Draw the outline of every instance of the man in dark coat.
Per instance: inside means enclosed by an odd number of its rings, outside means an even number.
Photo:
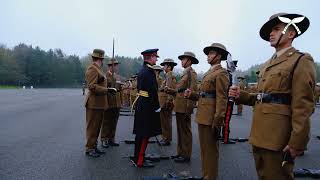
[[[158,49],[149,49],[142,52],[144,63],[142,68],[138,74],[137,79],[137,91],[138,89],[137,97],[134,103],[135,107],[134,123],[134,127],[133,132],[136,135],[135,140],[135,147],[134,156],[131,160],[133,164],[137,167],[153,167],[154,165],[144,159],[145,151],[150,137],[156,136],[161,134],[160,111],[161,109],[159,104],[158,95],[158,87],[156,77],[152,66],[155,65],[158,57],[157,53]]]

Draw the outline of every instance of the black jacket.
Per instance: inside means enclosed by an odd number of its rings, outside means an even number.
[[[155,74],[152,68],[147,65],[144,65],[138,74],[137,79],[137,89],[139,93],[139,89],[140,90],[148,92],[149,97],[144,97],[140,96],[137,101],[135,105],[134,126],[133,133],[139,136],[150,137],[155,136],[161,134],[160,112],[154,112],[160,108],[158,96],[158,87]]]

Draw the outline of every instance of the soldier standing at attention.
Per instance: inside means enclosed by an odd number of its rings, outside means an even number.
[[[167,58],[169,59],[164,59],[164,61],[159,65],[163,66],[163,67],[165,74],[165,79],[162,83],[160,88],[159,99],[161,110],[160,114],[162,133],[162,139],[160,142],[162,146],[168,146],[171,144],[172,138],[172,117],[173,103],[174,97],[171,95],[165,93],[164,91],[165,87],[173,89],[177,88],[176,87],[176,79],[172,72],[174,67],[178,64],[173,61],[174,60]]]
[[[109,107],[104,113],[104,118],[102,124],[101,133],[101,137],[102,147],[107,148],[110,146],[119,146],[119,144],[115,142],[115,136],[117,124],[119,118],[121,105],[121,86],[118,82],[117,84],[118,74],[118,65],[120,64],[117,60],[113,59],[111,59],[108,63],[108,70],[106,74],[107,80],[107,87],[110,88],[114,88],[116,89],[116,93],[109,93],[107,94]]]
[[[310,130],[310,117],[314,111],[315,67],[314,61],[310,54],[300,52],[292,47],[293,40],[305,32],[309,26],[309,21],[307,17],[297,14],[280,13],[271,16],[269,20],[264,24],[260,30],[260,35],[262,39],[269,42],[271,46],[275,48],[276,53],[264,64],[260,70],[257,88],[258,93],[253,94],[241,90],[237,85],[230,88],[229,95],[236,98],[236,101],[243,104],[254,106],[253,121],[249,141],[253,147],[253,154],[256,166],[257,173],[260,180],[264,179],[290,180],[294,179],[293,173],[294,161],[288,161],[290,156],[293,160],[298,156],[303,153],[309,140]],[[287,163],[282,162],[287,159]]]
[[[137,79],[137,91],[138,89],[137,97],[133,105],[135,108],[133,133],[135,134],[135,142],[134,157],[130,160],[135,166],[140,168],[147,167],[154,167],[154,165],[144,159],[145,153],[148,143],[148,139],[151,137],[156,136],[161,134],[160,114],[159,114],[161,109],[159,104],[158,93],[158,88],[155,74],[153,69],[153,65],[155,65],[158,57],[157,53],[158,49],[149,49],[142,52],[144,63],[142,68],[138,74]]]
[[[104,112],[108,107],[107,95],[108,91],[107,86],[107,80],[103,71],[101,68],[103,64],[104,55],[104,51],[99,49],[94,49],[91,55],[93,63],[88,67],[85,74],[85,78],[87,86],[89,91],[85,98],[86,116],[86,155],[92,157],[98,157],[106,152],[100,151],[97,147],[97,141],[100,131],[101,125],[103,118]]]
[[[184,95],[187,99],[198,100],[198,109],[196,115],[196,121],[198,124],[198,128],[200,144],[202,167],[202,173],[205,180],[213,180],[217,179],[218,173],[219,151],[219,144],[218,139],[225,116],[228,98],[229,78],[228,71],[221,66],[221,61],[226,60],[229,53],[226,49],[225,46],[219,43],[213,43],[211,46],[205,47],[203,51],[207,56],[207,61],[211,66],[209,70],[205,73],[200,86],[199,93],[193,91],[189,89],[186,90]]]
[[[240,86],[240,90],[245,90],[245,84],[244,80],[245,78],[240,76],[237,78],[239,82],[238,83],[239,88]],[[237,115],[241,116],[242,115],[243,105],[242,104],[238,104],[237,107]]]
[[[176,89],[172,89],[167,87],[165,90],[168,94],[176,95],[174,102],[174,111],[176,112],[177,134],[178,143],[177,146],[177,155],[172,156],[175,162],[179,163],[183,163],[190,162],[190,159],[192,151],[192,141],[191,120],[191,116],[195,103],[194,101],[184,98],[184,92],[186,89],[190,89],[196,93],[197,91],[197,76],[196,72],[192,69],[191,64],[198,64],[199,62],[194,53],[190,52],[184,52],[184,54],[177,57],[181,60],[182,66],[184,69],[181,79],[176,85]]]

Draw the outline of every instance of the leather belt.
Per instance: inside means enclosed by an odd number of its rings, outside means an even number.
[[[258,93],[256,98],[257,102],[266,103],[272,103],[279,104],[290,105],[291,103],[291,95],[289,94],[283,94],[277,93],[273,94],[263,93]]]
[[[205,98],[216,98],[216,92],[214,91],[209,93],[207,92],[201,92],[199,93],[200,97]]]

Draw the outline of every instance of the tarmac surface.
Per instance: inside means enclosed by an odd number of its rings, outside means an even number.
[[[81,89],[31,89],[25,90],[20,89],[16,90],[0,90],[0,175],[0,180],[35,179],[68,179],[86,180],[91,179],[104,179],[111,180],[116,179],[127,180],[140,179],[144,176],[161,176],[170,172],[177,174],[185,174],[201,177],[200,149],[196,122],[192,122],[193,136],[193,150],[190,164],[178,164],[171,160],[165,160],[155,163],[156,167],[149,169],[137,169],[133,167],[126,156],[133,153],[133,145],[124,144],[123,140],[135,138],[132,134],[133,116],[120,116],[116,136],[116,140],[120,142],[120,147],[112,147],[105,150],[106,154],[97,159],[87,158],[84,153],[85,134],[84,130],[85,122],[85,114]],[[220,156],[219,179],[224,180],[242,179],[247,180],[257,180],[250,144],[245,142],[232,145],[220,144]],[[295,168],[305,168],[320,169],[320,141],[315,137],[320,134],[320,110],[318,106],[312,117],[311,139],[305,155],[297,159]],[[231,137],[248,137],[250,131],[252,111],[251,107],[245,106],[243,116],[233,116],[231,123]],[[170,147],[161,147],[156,144],[148,144],[147,153],[156,153],[166,155],[176,155],[176,129],[175,116],[173,116],[173,141]]]

